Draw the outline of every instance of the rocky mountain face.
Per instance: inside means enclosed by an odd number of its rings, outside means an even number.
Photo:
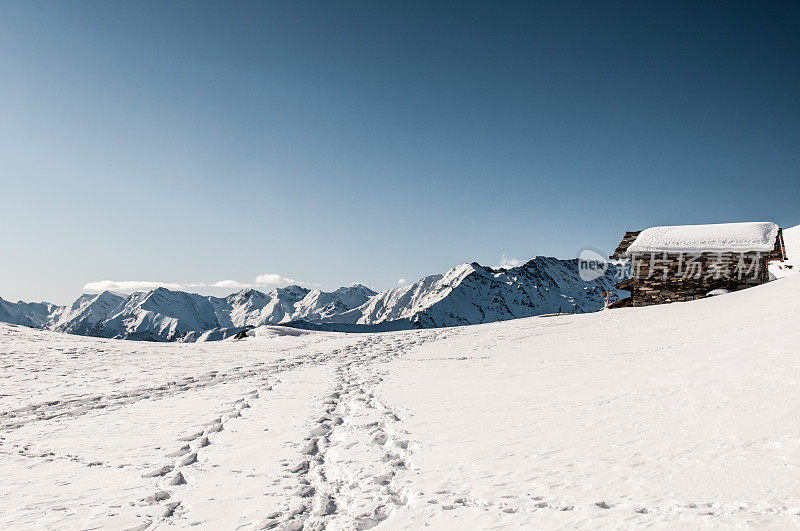
[[[99,335],[102,329],[101,324],[110,317],[113,311],[122,305],[125,298],[110,292],[106,291],[97,295],[85,294],[81,296],[69,307],[64,308],[60,313],[56,321],[49,327],[57,331],[82,335]]]
[[[123,296],[109,292],[79,297],[71,306],[61,307],[46,303],[11,303],[0,299],[0,321],[76,334],[113,338],[158,341],[200,341],[225,339],[246,327],[283,324],[294,327],[344,331],[374,331],[456,326],[491,322],[552,313],[579,313],[595,311],[603,307],[603,291],[612,291],[612,301],[627,294],[614,289],[615,273],[613,266],[602,277],[588,283],[579,278],[576,260],[536,257],[522,266],[506,269],[494,269],[474,263],[460,265],[443,274],[426,277],[411,285],[377,293],[360,284],[326,292],[295,286],[275,289],[268,293],[247,289],[223,298],[169,290],[164,288]]]
[[[102,324],[100,331],[94,335],[117,338],[162,341],[177,340],[194,331],[201,331],[232,326],[230,319],[224,311],[218,313],[218,308],[223,305],[222,299],[160,288],[144,293],[134,293],[120,304]]]
[[[485,323],[552,313],[581,313],[597,311],[604,306],[603,291],[611,291],[613,301],[628,295],[613,286],[618,279],[613,264],[605,275],[589,283],[579,278],[577,259],[564,260],[548,257],[536,257],[522,266],[505,269],[494,269],[475,263],[459,265],[443,275],[432,275],[408,286],[388,290],[373,297],[365,304],[353,310],[330,317],[320,319],[317,323],[289,323],[293,326],[346,331],[364,330],[373,327],[386,330],[443,327]]]
[[[46,328],[50,326],[58,316],[63,309],[63,307],[44,302],[36,303],[28,303],[21,301],[13,303],[0,298],[0,322],[4,322],[37,328]]]

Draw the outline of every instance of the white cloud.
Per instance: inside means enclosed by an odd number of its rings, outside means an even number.
[[[228,288],[238,289],[251,288],[252,284],[243,283],[233,280],[222,280],[214,283],[209,286],[213,287]]]
[[[291,284],[298,283],[293,279],[289,278],[273,273],[266,273],[257,276],[254,282],[258,285],[274,285]]]
[[[400,278],[399,280],[398,278],[397,284],[403,286],[401,285],[405,285],[407,282],[408,281],[404,278]]]
[[[169,289],[181,289],[184,285],[173,283],[154,281],[121,281],[104,280],[100,281],[90,282],[84,285],[83,290],[89,292],[116,291],[123,292],[148,291],[159,287],[163,287]]]
[[[121,281],[105,280],[86,283],[82,289],[86,292],[101,292],[106,290],[127,293],[139,291],[147,291],[161,287],[173,290],[181,290],[193,288],[212,288],[243,289],[261,286],[295,284],[296,280],[276,274],[268,273],[257,276],[254,284],[245,283],[230,279],[221,280],[211,283],[202,282],[192,283],[176,283],[156,281]]]
[[[503,254],[500,263],[493,268],[498,269],[506,269],[522,265],[522,262],[520,260],[513,258],[507,258],[505,254]]]

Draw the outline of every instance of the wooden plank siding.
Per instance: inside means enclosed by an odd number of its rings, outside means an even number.
[[[735,291],[767,282],[769,277],[768,268],[769,254],[749,253],[715,253],[698,254],[674,253],[649,253],[632,255],[632,282],[625,288],[631,292],[632,306],[642,306],[692,300],[705,296],[711,291],[717,289]]]
[[[609,258],[618,260],[626,258],[626,253],[627,249],[641,232],[642,231],[627,231],[622,240],[614,252]]]
[[[783,229],[779,228],[774,249],[770,255],[770,260],[778,260],[783,261],[787,259],[785,251],[785,247],[783,237],[782,230]]]

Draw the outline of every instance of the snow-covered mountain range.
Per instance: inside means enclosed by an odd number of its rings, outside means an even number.
[[[222,298],[160,288],[125,296],[105,291],[99,294],[84,294],[71,305],[62,307],[47,303],[13,303],[0,299],[0,321],[76,334],[112,338],[159,341],[224,339],[245,327],[269,324],[279,324],[298,319],[318,320],[359,307],[377,293],[362,285],[355,285],[327,293],[296,286],[281,288],[265,293],[250,289]]]
[[[21,301],[13,303],[4,300],[0,297],[0,322],[4,322],[37,328],[46,328],[58,318],[65,308],[45,302],[35,303],[28,303]]]
[[[604,306],[604,291],[612,292],[611,301],[627,295],[613,287],[617,280],[616,270],[612,264],[604,276],[588,283],[579,277],[577,259],[565,260],[548,257],[536,257],[519,267],[495,269],[475,263],[459,265],[443,275],[428,276],[411,285],[388,290],[373,297],[357,308],[309,323],[291,322],[292,326],[329,330],[350,331],[375,329],[390,330],[443,327],[485,323],[552,313],[583,313],[596,311]]]
[[[612,300],[625,295],[615,289],[616,273],[612,265],[605,276],[590,282],[580,280],[576,259],[564,260],[547,257],[536,257],[522,266],[505,269],[494,269],[474,263],[460,265],[441,275],[428,276],[413,284],[378,293],[360,284],[327,292],[295,286],[275,289],[268,293],[247,289],[222,298],[160,288],[125,296],[106,291],[99,294],[84,294],[71,305],[62,307],[47,303],[13,303],[0,299],[0,321],[76,334],[112,338],[159,341],[199,341],[224,339],[246,327],[283,324],[295,327],[345,331],[371,331],[442,327],[491,322],[551,313],[581,313],[595,311],[604,306],[603,291],[612,291]]]

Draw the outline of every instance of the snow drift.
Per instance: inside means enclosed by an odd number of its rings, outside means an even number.
[[[627,254],[658,252],[741,252],[756,251],[766,253],[773,251],[779,228],[774,222],[748,222],[746,223],[734,223],[699,225],[663,226],[647,228],[641,232],[627,250]]]

